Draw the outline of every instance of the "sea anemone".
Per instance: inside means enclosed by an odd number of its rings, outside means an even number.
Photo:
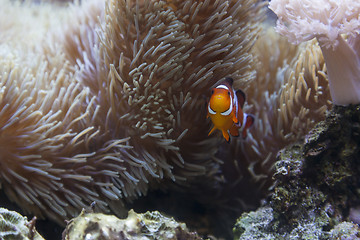
[[[38,21],[40,32],[34,40],[27,42],[17,38],[9,45],[9,38],[0,38],[0,184],[9,197],[27,212],[53,219],[60,223],[76,215],[95,200],[101,212],[112,210],[120,215],[128,213],[126,204],[147,194],[150,189],[181,189],[201,200],[223,205],[236,211],[256,206],[270,180],[269,173],[278,150],[288,143],[302,137],[324,114],[331,104],[327,86],[327,72],[320,48],[315,41],[297,46],[291,46],[270,31],[261,33],[261,23],[264,17],[264,4],[255,0],[229,1],[157,1],[94,0],[70,7],[59,7],[58,15],[47,14],[55,10],[46,5],[38,5],[40,17],[56,17],[48,28],[42,25],[47,21]],[[212,124],[206,121],[206,99],[210,94],[210,89],[226,77],[233,77],[235,89],[242,88],[248,96],[245,111],[254,114],[257,119],[246,140],[233,138],[229,145],[216,135],[207,136]],[[15,28],[6,28],[11,36],[20,36]],[[237,199],[230,206],[226,199]],[[9,16],[14,27],[18,23]],[[258,35],[263,36],[256,42]]]
[[[333,103],[339,105],[356,104],[360,102],[360,84],[359,77],[360,73],[359,54],[359,44],[360,38],[359,34],[360,24],[360,2],[348,0],[341,1],[327,0],[319,0],[315,1],[307,0],[274,0],[270,2],[269,8],[277,14],[278,18],[276,30],[280,33],[288,37],[289,41],[296,44],[316,37],[320,44],[327,66],[331,96]],[[343,34],[347,35],[348,40],[345,40]]]
[[[231,147],[232,157],[238,164],[238,171],[243,173],[238,175],[239,179],[249,175],[250,182],[258,189],[266,190],[271,183],[272,170],[278,151],[285,146],[300,139],[319,121],[324,119],[326,111],[331,108],[330,94],[328,88],[327,71],[321,50],[316,41],[301,44],[296,46],[288,43],[286,39],[275,33],[271,25],[266,24],[264,32],[253,47],[252,52],[258,59],[256,67],[257,77],[248,85],[247,94],[248,103],[245,107],[245,111],[254,114],[257,120],[252,128],[246,141],[239,141]]]
[[[40,65],[30,67],[23,65],[30,59],[14,58],[1,58],[1,105],[0,119],[1,125],[0,132],[1,152],[0,150],[1,179],[2,187],[10,198],[18,203],[21,207],[41,216],[46,206],[51,206],[52,211],[46,211],[47,215],[56,218],[74,210],[67,201],[71,201],[78,209],[81,197],[88,195],[87,189],[82,187],[83,182],[90,181],[91,177],[80,175],[80,171],[76,169],[76,163],[83,161],[84,155],[79,153],[78,148],[80,144],[86,145],[94,131],[94,127],[86,124],[86,118],[90,118],[88,112],[92,105],[87,106],[83,104],[88,96],[89,89],[80,89],[79,83],[70,83],[70,76],[63,71],[59,71],[55,69],[51,72],[46,72],[47,64],[41,57],[27,56]],[[70,179],[75,180],[71,185],[67,183]],[[82,131],[77,131],[73,129],[82,129]],[[88,206],[82,202],[81,206]]]
[[[73,7],[71,12],[63,15],[63,25],[54,27],[26,52],[18,52],[12,47],[1,45],[1,59],[0,140],[1,144],[0,161],[0,179],[2,187],[9,197],[25,210],[39,216],[44,215],[62,223],[64,219],[74,216],[95,200],[102,211],[111,209],[120,214],[127,212],[123,204],[145,195],[151,189],[174,187],[203,191],[207,188],[213,188],[219,180],[221,160],[216,156],[221,140],[215,136],[207,137],[211,123],[206,122],[206,99],[212,86],[229,76],[235,79],[238,86],[246,86],[255,76],[253,57],[250,52],[260,28],[259,23],[263,17],[262,4],[251,0],[233,1],[142,1],[109,0],[105,4],[101,1],[92,1]],[[27,48],[26,42],[22,42],[22,47]]]

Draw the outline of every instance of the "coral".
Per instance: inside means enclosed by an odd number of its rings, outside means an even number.
[[[347,222],[342,222],[334,227],[330,232],[330,236],[329,239],[334,239],[353,240],[351,239],[356,240],[360,239],[360,230],[358,225],[353,223]]]
[[[97,240],[104,239],[112,240],[121,239],[135,240],[146,239],[153,240],[157,239],[180,240],[198,240],[202,239],[195,233],[189,231],[184,223],[178,223],[173,219],[164,216],[158,212],[148,212],[141,214],[136,213],[132,210],[130,210],[126,219],[120,219],[112,215],[108,215],[97,213],[87,213],[83,210],[81,214],[69,222],[63,233],[62,240],[89,239]]]
[[[275,234],[267,233],[263,230],[270,224],[274,217],[272,208],[269,207],[265,208],[260,208],[255,212],[244,213],[239,219],[236,223],[234,227],[234,239],[276,239],[274,235]]]
[[[0,238],[4,240],[11,240],[15,239],[20,240],[44,240],[40,234],[35,230],[35,218],[29,222],[26,217],[21,216],[18,212],[10,211],[4,208],[0,208]]]
[[[329,80],[330,90],[333,102],[338,105],[355,104],[360,103],[360,82],[358,78],[360,73],[359,56],[359,44],[360,38],[359,34],[360,20],[360,3],[357,1],[335,1],[323,0],[311,1],[307,0],[303,1],[293,0],[276,0],[270,2],[269,6],[278,16],[277,26],[276,28],[278,32],[288,37],[289,41],[297,44],[316,37],[320,44],[327,65]],[[343,37],[342,34],[350,35],[346,41]]]
[[[236,238],[244,239],[251,233],[261,236],[266,236],[270,239],[290,239],[294,238],[317,239],[336,239],[340,237],[351,239],[358,237],[360,233],[357,226],[347,223],[356,214],[353,209],[357,209],[359,205],[359,155],[360,151],[359,144],[359,137],[360,129],[358,123],[360,119],[360,105],[352,105],[347,107],[336,106],[327,116],[325,120],[320,122],[306,135],[304,140],[288,146],[279,152],[278,160],[275,164],[275,172],[273,176],[275,180],[275,186],[266,204],[255,212],[245,213],[240,217],[234,231]]]

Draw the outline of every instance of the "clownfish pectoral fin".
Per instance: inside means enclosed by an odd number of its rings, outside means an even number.
[[[238,131],[239,128],[235,125],[233,125],[229,130],[231,136],[238,137],[239,135],[239,129]]]
[[[253,125],[254,121],[254,116],[250,114],[247,114],[246,118],[246,122],[242,132],[242,136],[244,140],[247,136],[247,129],[248,129]]]
[[[230,139],[230,137],[227,131],[226,130],[222,130],[222,132],[223,136],[228,143],[229,143]]]
[[[216,129],[215,126],[210,130],[210,132],[208,133],[208,137],[211,133],[212,135],[212,132]]]
[[[240,89],[236,91],[236,96],[238,100],[238,103],[241,108],[243,108],[246,98],[246,97],[245,93],[241,90]]]

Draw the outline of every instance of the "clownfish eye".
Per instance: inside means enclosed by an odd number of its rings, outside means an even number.
[[[214,90],[213,91],[212,89],[211,94],[214,94]]]
[[[230,96],[230,92],[228,90],[227,94]]]

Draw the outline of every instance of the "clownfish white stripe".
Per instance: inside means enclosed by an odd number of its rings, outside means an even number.
[[[210,104],[208,106],[208,112],[211,114],[216,114],[216,112],[211,109]]]
[[[223,112],[221,112],[221,115],[226,116],[231,114],[229,113],[231,113],[233,108],[233,104],[231,102],[230,105],[229,109]]]
[[[223,84],[216,87],[218,89],[222,88],[223,89],[229,90],[229,89],[225,84],[224,86]]]
[[[234,99],[233,102],[235,106],[235,113],[239,112],[238,111],[239,104],[238,103],[238,99],[236,95],[236,93],[234,90],[233,93],[234,98],[232,99]]]

